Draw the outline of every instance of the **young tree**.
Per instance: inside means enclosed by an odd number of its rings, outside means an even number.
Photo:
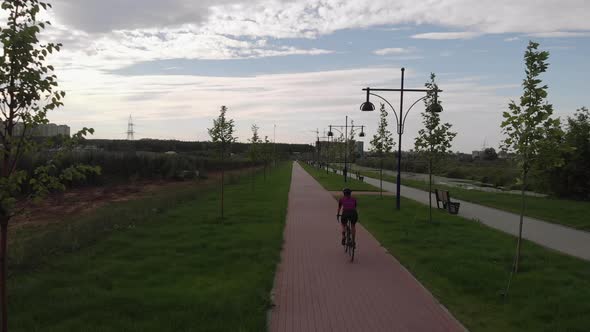
[[[227,106],[221,106],[220,113],[217,119],[213,119],[213,127],[208,129],[209,134],[212,142],[219,146],[221,165],[221,219],[224,220],[224,184],[225,162],[225,157],[230,154],[231,144],[235,142],[237,138],[233,136],[235,129],[234,119],[226,119]]]
[[[347,149],[346,154],[347,152],[347,161],[349,165],[353,164],[356,158],[355,153],[356,155],[356,147],[355,149],[356,141],[356,130],[354,124],[354,120],[351,120],[351,125],[348,134],[348,136],[345,148]],[[349,167],[349,166],[345,164],[345,167],[347,172],[347,176],[350,177],[352,176],[352,166]]]
[[[262,141],[261,140],[258,133],[259,127],[254,123],[251,127],[252,133],[252,137],[248,140],[250,143],[249,152],[248,150],[249,157],[253,164],[254,167],[256,164],[259,160],[260,156],[260,151],[259,146]],[[255,175],[255,168],[253,168],[252,173],[252,187],[254,187]]]
[[[342,168],[342,163],[344,162],[345,158],[345,150],[346,152],[345,145],[346,139],[344,133],[340,131],[340,135],[336,138],[336,145],[339,161],[336,168],[342,170],[340,171],[344,172],[344,168]]]
[[[429,180],[429,219],[432,223],[432,176],[433,168],[442,156],[446,155],[450,151],[451,143],[457,133],[450,131],[452,125],[448,123],[441,123],[440,113],[430,111],[436,103],[441,104],[440,99],[435,100],[435,91],[438,87],[435,81],[435,74],[431,73],[430,81],[425,84],[425,87],[430,90],[424,100],[426,111],[421,113],[423,120],[424,128],[419,130],[418,136],[415,140],[415,150],[425,156],[428,160]]]
[[[379,156],[380,160],[380,193],[381,199],[383,190],[382,187],[383,163],[384,155],[391,152],[395,146],[395,142],[393,140],[392,133],[387,129],[388,123],[387,119],[388,113],[385,108],[385,104],[381,102],[379,123],[376,134],[375,134],[370,142],[371,146],[371,152],[375,153]]]
[[[520,180],[521,188],[521,207],[519,229],[513,272],[518,272],[519,263],[521,251],[523,220],[526,205],[525,192],[528,182],[528,176],[531,169],[539,160],[541,150],[548,152],[542,156],[545,163],[560,163],[556,155],[550,156],[550,149],[544,148],[551,142],[550,137],[561,130],[559,120],[552,118],[553,106],[546,101],[547,95],[547,85],[542,85],[542,80],[538,77],[547,70],[549,53],[545,51],[538,51],[539,43],[530,41],[524,56],[526,78],[522,81],[523,93],[518,104],[512,100],[509,105],[509,112],[503,112],[504,121],[500,124],[505,138],[502,143],[502,150],[515,153],[519,161],[521,176]]]
[[[263,143],[263,151],[264,171],[264,179],[266,182],[267,173],[267,169],[269,164],[272,160],[273,149],[271,145],[271,141],[269,140],[268,136],[265,136]]]
[[[40,12],[48,8],[49,4],[36,0],[3,0],[1,8],[7,13],[6,26],[0,26],[0,39],[4,50],[0,56],[0,156],[1,160],[0,183],[0,285],[1,331],[7,332],[7,303],[6,280],[7,228],[10,220],[16,214],[15,205],[19,196],[26,204],[51,192],[65,189],[65,184],[84,179],[89,173],[100,173],[99,168],[82,165],[64,166],[60,164],[61,154],[54,154],[51,160],[35,169],[32,173],[18,169],[19,160],[26,154],[33,155],[50,143],[32,139],[33,129],[40,125],[47,124],[47,113],[62,106],[65,92],[58,90],[57,76],[53,74],[54,68],[46,63],[46,58],[51,54],[60,50],[62,45],[53,43],[40,44],[38,35],[50,22],[38,21],[37,17]],[[63,150],[71,147],[93,130],[85,128],[70,139],[63,137],[60,146]],[[23,193],[23,187],[29,187],[30,191]]]

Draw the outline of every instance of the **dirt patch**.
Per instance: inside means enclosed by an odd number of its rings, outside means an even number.
[[[24,212],[12,218],[8,228],[13,230],[21,227],[38,226],[59,222],[90,213],[100,207],[110,203],[127,201],[144,197],[151,193],[159,191],[206,185],[220,180],[221,173],[209,173],[207,179],[203,180],[171,181],[156,180],[150,181],[140,181],[132,183],[95,187],[75,188],[62,193],[51,195],[41,202],[33,204],[21,202],[17,207]],[[252,169],[243,169],[235,171],[227,171],[225,175],[234,174],[238,175],[252,171]]]

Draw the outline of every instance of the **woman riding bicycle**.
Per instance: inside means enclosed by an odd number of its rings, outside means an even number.
[[[357,200],[351,196],[352,191],[348,188],[345,188],[343,191],[344,196],[339,199],[338,204],[338,208],[337,215],[341,216],[340,220],[342,228],[342,245],[345,245],[345,229],[347,221],[351,221],[352,244],[354,248],[355,244],[355,235],[356,233],[355,226],[358,219],[357,206]],[[340,214],[341,209],[342,213]]]

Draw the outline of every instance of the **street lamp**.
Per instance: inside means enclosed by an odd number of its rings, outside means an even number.
[[[349,126],[348,123],[348,116],[346,116],[346,118],[345,125],[332,125],[328,126],[330,127],[328,134],[329,138],[334,136],[332,129],[334,129],[343,134],[341,130],[337,129],[338,128],[342,129],[343,127],[345,131],[344,133],[345,143],[344,167],[343,174],[345,183],[346,181],[347,183],[347,170],[348,172],[347,166],[348,144],[348,128],[350,127],[352,132],[356,126],[356,128],[361,128],[361,132],[358,137],[365,137],[364,129],[364,125],[353,125]]]
[[[404,132],[405,122],[410,110],[419,102],[428,97],[427,95],[415,101],[408,109],[404,116],[403,109],[404,92],[434,92],[434,103],[428,106],[427,111],[437,113],[444,111],[442,107],[438,102],[438,93],[443,91],[437,88],[435,89],[404,89],[404,78],[405,68],[401,68],[401,89],[377,89],[368,87],[361,90],[366,92],[366,101],[360,106],[360,110],[366,112],[375,111],[375,106],[370,101],[370,96],[374,96],[382,100],[389,105],[392,110],[396,120],[398,138],[397,175],[397,182],[396,205],[397,210],[400,210],[400,199],[401,177],[401,147],[402,135]],[[400,92],[400,98],[399,117],[394,107],[383,97],[371,91],[396,92]]]

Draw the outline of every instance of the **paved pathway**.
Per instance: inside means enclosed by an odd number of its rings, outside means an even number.
[[[275,306],[270,314],[270,331],[322,332],[369,331],[431,332],[446,331],[465,331],[462,327],[403,266],[384,250],[375,239],[361,225],[357,230],[358,249],[354,264],[349,262],[340,243],[340,235],[336,218],[336,203],[332,195],[321,186],[296,163],[292,178],[282,259],[275,278],[274,295]]]
[[[546,247],[586,260],[590,260],[590,232],[582,231],[532,218],[525,217],[523,225],[523,237],[531,241]],[[513,235],[518,235],[519,215],[488,207],[460,200],[451,199],[461,203],[459,215],[469,219],[476,219],[490,227],[494,228]],[[428,205],[428,192],[401,185],[401,195]],[[383,181],[383,190],[396,193],[396,184],[394,183]],[[379,187],[379,180],[365,177],[365,182]],[[436,204],[436,200],[433,194],[433,204]],[[520,199],[518,196],[514,199]]]

